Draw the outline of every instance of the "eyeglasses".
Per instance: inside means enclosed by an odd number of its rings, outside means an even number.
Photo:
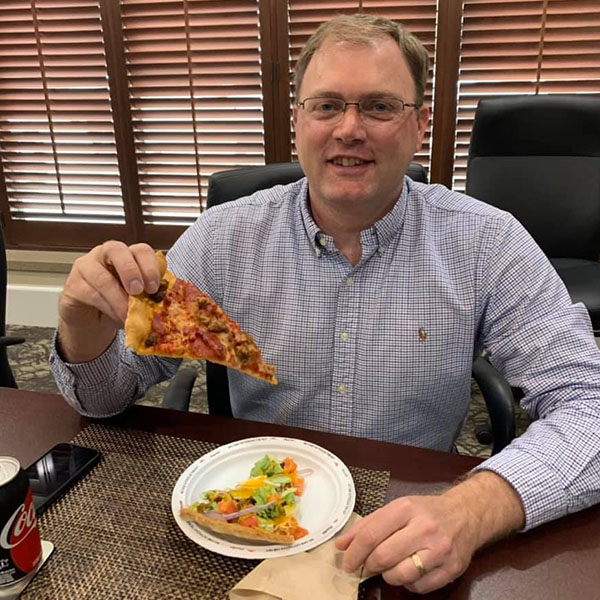
[[[411,104],[394,97],[370,97],[354,102],[348,102],[340,98],[318,97],[311,97],[297,103],[299,107],[303,108],[309,118],[316,120],[333,122],[341,118],[348,106],[352,105],[356,106],[359,113],[364,119],[379,122],[391,121],[405,114],[405,108],[421,108],[416,104]]]

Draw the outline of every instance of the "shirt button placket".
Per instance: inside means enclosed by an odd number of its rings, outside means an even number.
[[[355,368],[355,336],[353,332],[355,328],[355,309],[356,304],[355,297],[358,292],[355,285],[355,275],[347,275],[340,283],[336,324],[336,336],[334,348],[334,364],[332,386],[332,402],[331,406],[332,420],[338,424],[339,430],[347,434],[352,433],[352,420],[353,408],[352,385]]]

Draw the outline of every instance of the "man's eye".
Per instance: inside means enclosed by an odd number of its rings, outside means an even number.
[[[385,101],[379,100],[372,100],[374,101],[367,102],[364,108],[364,111],[379,114],[384,114],[388,113],[393,112],[393,108],[391,104]]]
[[[319,112],[325,113],[334,112],[337,110],[337,104],[335,103],[323,101],[317,104],[316,109]]]

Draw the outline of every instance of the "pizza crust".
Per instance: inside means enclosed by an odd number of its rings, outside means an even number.
[[[273,543],[290,545],[294,543],[295,538],[291,535],[272,533],[256,528],[251,528],[235,523],[231,523],[218,519],[208,517],[202,513],[189,508],[181,508],[180,515],[185,521],[192,521],[202,526],[217,532],[245,539],[263,541],[268,541]]]
[[[124,329],[125,331],[125,346],[132,349],[139,354],[148,354],[147,350],[145,346],[145,342],[151,330],[152,321],[154,313],[150,303],[146,299],[146,292],[136,295],[130,295],[128,301],[128,311]],[[169,275],[174,278],[167,270],[166,258],[162,252],[158,251],[155,255],[159,266],[160,274],[160,280],[167,279]],[[172,286],[173,282],[171,281],[168,286]]]

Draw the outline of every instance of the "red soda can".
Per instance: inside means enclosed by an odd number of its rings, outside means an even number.
[[[17,459],[10,457],[0,456],[0,585],[10,584],[20,580],[34,570],[40,563],[42,559],[42,550],[33,498],[28,478]]]

